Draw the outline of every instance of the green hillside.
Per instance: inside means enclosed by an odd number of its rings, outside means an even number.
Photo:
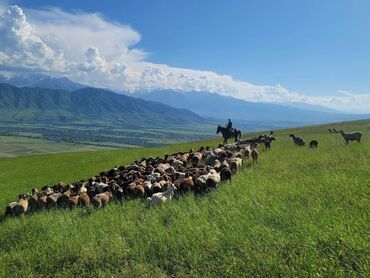
[[[132,277],[193,276],[264,277],[356,276],[369,277],[370,237],[369,213],[370,209],[370,120],[276,131],[277,141],[273,143],[271,151],[266,152],[261,149],[258,165],[252,166],[249,160],[231,183],[222,183],[218,189],[203,197],[185,196],[156,208],[149,208],[138,200],[127,201],[122,204],[111,204],[106,208],[99,211],[78,209],[71,212],[66,210],[52,210],[0,221],[0,277],[12,277],[55,276],[110,277],[123,276]],[[222,140],[218,138],[214,140],[152,148],[45,155],[10,158],[0,158],[0,206],[4,207],[21,192],[28,191],[33,187],[60,181],[70,182],[88,177],[119,164],[127,164],[142,157],[156,156],[206,145],[214,146]],[[363,142],[359,144],[353,142],[346,146],[340,134],[329,134],[328,127],[350,131],[360,130],[363,134]],[[300,148],[295,147],[288,136],[291,131],[309,141],[315,139],[319,141],[319,149]]]
[[[40,88],[30,88],[26,87],[20,88],[5,84],[0,84],[0,122],[5,123],[46,123],[50,124],[83,123],[114,124],[118,126],[135,127],[142,127],[146,126],[157,127],[164,127],[194,124],[205,123],[205,120],[196,114],[184,109],[178,109],[156,102],[146,101],[114,93],[110,91],[94,88],[83,88],[72,92]]]

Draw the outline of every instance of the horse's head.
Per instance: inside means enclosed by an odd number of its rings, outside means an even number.
[[[217,134],[221,131],[221,127],[222,126],[218,125],[216,134]]]

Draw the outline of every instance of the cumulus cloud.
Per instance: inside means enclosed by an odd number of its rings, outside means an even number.
[[[5,9],[0,4],[0,71],[21,72],[31,71],[55,75],[64,75],[77,82],[120,91],[127,91],[163,89],[171,89],[184,92],[193,91],[206,91],[250,101],[258,101],[279,103],[288,102],[303,102],[313,104],[319,104],[349,112],[370,112],[370,95],[359,95],[351,93],[341,94],[334,97],[313,97],[290,91],[279,84],[264,86],[256,85],[243,81],[238,81],[227,75],[221,75],[214,72],[171,67],[167,65],[150,63],[146,61],[148,53],[136,47],[141,38],[140,34],[130,26],[107,20],[101,14],[80,12],[68,13],[57,8],[41,10],[29,9],[23,11],[19,6],[10,6]]]

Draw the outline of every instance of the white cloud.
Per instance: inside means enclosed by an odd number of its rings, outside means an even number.
[[[116,90],[138,90],[171,89],[182,91],[206,91],[250,101],[259,101],[279,103],[286,102],[302,102],[322,105],[348,112],[370,112],[370,94],[361,95],[350,93],[342,94],[332,97],[313,97],[290,91],[280,85],[270,86],[262,86],[251,84],[247,82],[234,80],[231,76],[218,74],[213,72],[171,67],[166,65],[150,63],[146,61],[147,53],[135,47],[141,38],[140,34],[129,26],[106,20],[100,14],[78,12],[68,13],[56,8],[41,10],[29,9],[25,12],[17,6],[11,6],[4,10],[0,4],[0,9],[3,13],[0,18],[0,71],[11,71],[15,72],[36,71],[54,75],[65,75],[74,81],[100,87],[110,88]]]

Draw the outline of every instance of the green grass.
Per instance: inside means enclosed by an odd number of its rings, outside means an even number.
[[[123,205],[113,204],[99,211],[77,209],[72,212],[64,210],[54,210],[7,220],[0,224],[0,277],[61,276],[109,277],[114,276],[140,277],[151,276],[225,276],[234,277],[263,276],[270,277],[283,276],[298,277],[321,276],[358,276],[369,277],[370,241],[369,215],[370,209],[370,132],[366,129],[370,124],[370,120],[330,125],[339,129],[362,131],[364,135],[362,144],[351,143],[347,147],[339,134],[328,134],[327,126],[317,126],[295,129],[294,133],[303,137],[308,141],[316,138],[319,142],[319,148],[315,150],[294,147],[288,136],[291,130],[276,131],[276,141],[269,152],[261,151],[258,166],[251,166],[249,161],[233,179],[232,183],[222,183],[220,187],[204,197],[185,196],[156,208],[149,208],[138,200],[127,201]],[[69,182],[85,178],[118,164],[126,164],[142,157],[154,156],[202,145],[214,145],[220,141],[219,140],[151,148],[35,156],[0,159],[0,206],[5,206],[7,202],[14,200],[17,194],[37,185],[51,184],[61,180]]]

